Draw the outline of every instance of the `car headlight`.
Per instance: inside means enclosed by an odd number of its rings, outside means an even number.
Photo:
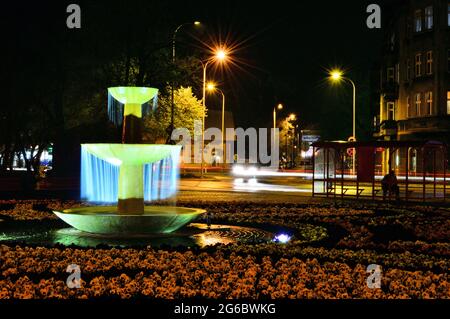
[[[234,165],[232,171],[234,175],[242,175],[245,171],[243,166],[237,165],[235,167]]]
[[[252,166],[253,167],[249,167],[247,170],[247,173],[248,175],[252,175],[256,173],[257,171],[256,167]]]

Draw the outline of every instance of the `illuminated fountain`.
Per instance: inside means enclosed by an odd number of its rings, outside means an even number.
[[[122,144],[82,144],[81,175],[81,197],[91,202],[109,204],[105,206],[97,206],[68,209],[61,212],[53,211],[57,216],[75,228],[85,232],[100,234],[148,234],[172,232],[190,222],[205,210],[172,206],[145,206],[143,201],[162,200],[167,199],[176,194],[179,169],[178,164],[181,146],[175,145],[154,145],[142,144],[142,116],[151,109],[149,101],[153,100],[153,108],[156,103],[158,90],[153,88],[139,87],[114,87],[108,89],[108,110],[109,118],[117,125],[123,124],[122,137]]]

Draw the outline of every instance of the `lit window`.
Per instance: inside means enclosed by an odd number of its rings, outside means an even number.
[[[432,112],[433,104],[433,95],[431,91],[430,91],[425,94],[426,105],[426,109],[427,115],[432,115],[433,111]]]
[[[429,30],[433,28],[433,7],[431,6],[429,6],[425,8],[425,28]]]
[[[418,10],[415,12],[414,27],[415,32],[421,32],[422,30],[422,11],[420,10]]]
[[[421,105],[421,93],[417,93],[415,97],[415,114],[416,116],[420,116],[421,112],[420,113]]]
[[[388,102],[387,105],[387,120],[395,120],[395,103],[393,102]]]
[[[447,115],[450,115],[450,91],[447,91]]]
[[[406,102],[407,118],[410,118],[412,115],[410,101],[410,97],[408,96],[407,95]]]
[[[426,70],[427,74],[432,74],[433,64],[433,56],[432,51],[428,51],[426,57],[427,55],[427,59]]]
[[[415,59],[415,76],[417,77],[421,76],[422,70],[421,66],[422,64],[422,54],[418,53],[420,54],[416,54]]]

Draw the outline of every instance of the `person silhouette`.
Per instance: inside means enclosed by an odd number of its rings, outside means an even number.
[[[399,190],[398,181],[396,176],[394,170],[390,170],[388,174],[384,176],[381,182],[383,194],[383,200],[385,200],[387,194],[389,191],[389,195],[395,194],[397,200],[399,200]]]

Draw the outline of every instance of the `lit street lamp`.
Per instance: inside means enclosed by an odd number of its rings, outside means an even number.
[[[192,23],[192,22],[180,24],[175,30],[172,36],[172,61],[173,65],[175,65],[176,47],[176,36],[178,31],[184,26],[189,25],[193,25],[197,26],[200,25],[200,21],[195,21]],[[171,117],[170,132],[173,132],[174,128],[174,82],[172,79],[171,88]],[[170,135],[169,138],[170,140]]]
[[[215,52],[214,56],[210,59],[209,59],[204,62],[200,60],[201,63],[203,68],[203,89],[202,104],[203,108],[202,125],[202,136],[201,159],[201,177],[203,177],[204,171],[204,135],[205,127],[206,105],[205,103],[206,99],[206,75],[207,67],[210,61],[215,61],[213,60],[220,62],[225,61],[227,57],[227,51],[221,48],[220,48],[215,51]]]
[[[224,122],[225,102],[225,96],[222,90],[218,89],[214,83],[210,82],[207,86],[208,91],[212,92],[217,91],[221,93],[222,97],[222,116],[221,123],[222,141],[222,145],[223,149],[222,154],[223,159],[222,163],[223,169],[225,166],[226,153],[225,134]]]
[[[276,135],[275,136],[276,124],[276,111],[278,110],[282,110],[283,108],[283,106],[280,102],[275,108],[274,106],[273,113],[273,130],[274,128],[273,135],[273,143],[275,143],[275,139]]]
[[[355,140],[356,140],[356,120],[355,122],[356,114],[356,88],[355,84],[352,80],[348,78],[343,76],[343,72],[339,70],[335,69],[337,70],[332,70],[329,75],[332,82],[339,82],[342,80],[348,81],[352,85],[353,89],[353,111],[352,130],[352,135]]]
[[[295,121],[296,119],[296,115],[292,113],[289,115],[289,121]]]
[[[333,70],[329,73],[330,79],[331,81],[335,82],[339,82],[342,80],[344,80],[350,83],[351,83],[353,90],[353,106],[352,127],[352,136],[351,140],[356,142],[356,88],[355,84],[352,80],[348,78],[343,76],[343,72],[337,69],[334,70]],[[353,152],[352,159],[352,169],[353,175],[355,172],[355,152]]]

